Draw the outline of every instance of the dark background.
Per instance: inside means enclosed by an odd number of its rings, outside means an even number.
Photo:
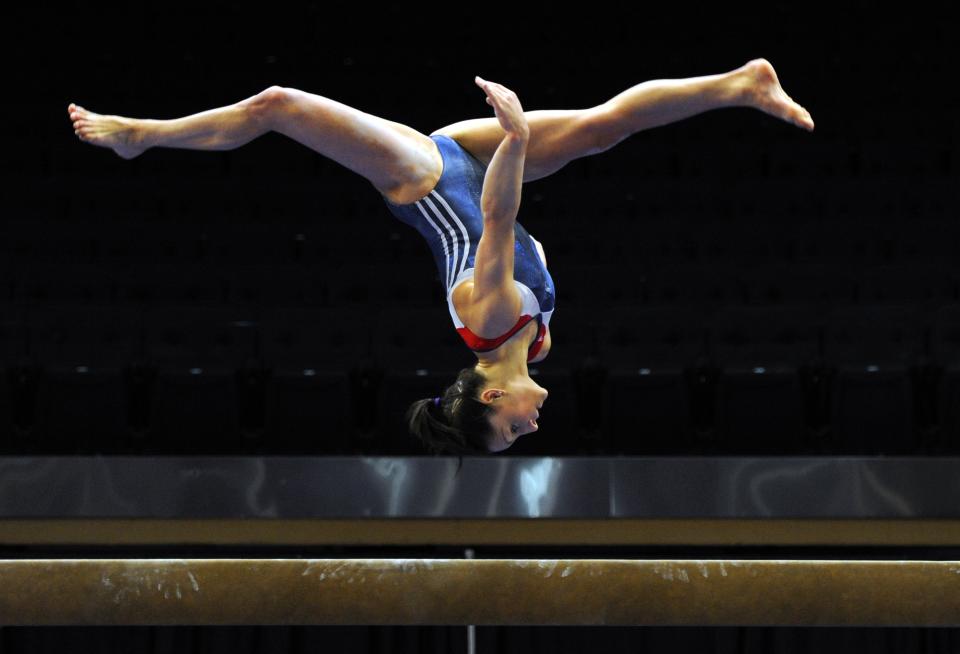
[[[530,373],[552,392],[538,431],[503,454],[561,454],[956,454],[960,421],[957,398],[960,230],[957,226],[955,56],[946,4],[913,3],[886,10],[856,1],[826,7],[777,2],[749,10],[687,4],[532,9],[506,5],[376,7],[362,3],[159,6],[29,5],[10,10],[6,23],[4,201],[0,238],[4,453],[419,454],[402,429],[401,411],[414,399],[438,394],[473,358],[453,331],[432,261],[418,234],[393,218],[367,181],[276,133],[228,153],[156,149],[131,162],[77,140],[65,110],[70,101],[100,113],[167,119],[237,102],[273,85],[301,88],[426,132],[466,118],[493,115],[472,79],[476,74],[516,91],[525,109],[588,107],[647,79],[688,77],[729,71],[758,56],[772,61],[785,91],[812,113],[817,129],[811,134],[754,110],[726,108],[635,135],[606,154],[573,162],[554,176],[525,185],[519,221],[545,246],[558,293],[551,356]],[[6,630],[0,649],[40,651],[64,638],[93,648],[137,642],[144,648],[302,649],[318,643],[384,651],[463,647],[462,630]],[[642,646],[740,652],[888,648],[898,651],[952,651],[953,631],[905,630],[667,629],[603,630],[606,647],[629,652]],[[480,651],[578,651],[602,636],[593,630],[480,629]],[[390,277],[385,291],[371,281]]]
[[[451,122],[493,114],[473,80],[476,74],[515,89],[525,109],[591,107],[644,80],[719,74],[760,56],[771,61],[785,90],[813,114],[813,134],[752,109],[722,109],[637,134],[604,154],[579,160],[525,187],[519,221],[544,244],[558,292],[553,352],[530,372],[552,392],[535,438],[520,439],[514,454],[929,453],[952,451],[960,426],[955,367],[960,367],[960,313],[952,55],[945,5],[884,12],[866,3],[845,3],[824,11],[781,2],[748,12],[716,7],[546,9],[455,6],[440,9],[304,3],[252,10],[235,5],[21,8],[13,14],[8,103],[4,355],[8,373],[9,429],[49,438],[14,437],[9,451],[275,451],[417,453],[419,446],[404,435],[403,411],[412,399],[437,395],[474,359],[452,330],[436,272],[419,235],[392,217],[370,184],[344,167],[276,133],[223,153],[156,148],[130,162],[76,139],[65,109],[73,101],[95,112],[169,119],[230,104],[274,85],[302,88],[428,133]],[[121,331],[104,337],[104,323]]]

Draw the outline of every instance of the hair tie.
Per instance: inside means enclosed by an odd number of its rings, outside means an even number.
[[[433,401],[436,406],[440,406],[441,399],[438,395],[437,397],[435,397]]]

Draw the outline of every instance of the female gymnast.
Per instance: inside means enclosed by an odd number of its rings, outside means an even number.
[[[374,116],[328,98],[276,85],[234,104],[171,120],[138,119],[97,114],[72,103],[67,107],[76,135],[87,143],[110,148],[127,160],[153,147],[222,151],[236,148],[267,132],[276,131],[330,158],[367,179],[382,196],[390,211],[424,235],[436,260],[455,327],[479,360],[475,367],[461,369],[455,382],[438,397],[414,401],[407,413],[408,428],[435,454],[475,454],[505,450],[520,436],[537,430],[538,413],[549,393],[529,377],[527,364],[544,360],[552,347],[548,324],[554,308],[554,289],[543,247],[516,221],[522,183],[548,176],[575,159],[604,152],[634,133],[723,107],[752,107],[812,132],[814,125],[811,114],[785,94],[770,63],[760,57],[726,73],[681,79],[650,80],[631,87],[599,105],[584,109],[524,111],[515,93],[497,83],[475,77],[496,117],[463,120],[426,135],[405,125]]]

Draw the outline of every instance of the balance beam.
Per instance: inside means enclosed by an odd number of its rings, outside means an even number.
[[[0,625],[664,625],[745,626],[960,626],[960,561],[681,560],[287,559],[83,559],[79,560],[0,560]]]

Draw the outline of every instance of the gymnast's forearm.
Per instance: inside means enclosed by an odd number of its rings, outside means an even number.
[[[481,195],[481,209],[485,220],[514,220],[519,209],[526,151],[529,137],[528,133],[516,133],[508,132],[496,150],[487,168]]]

